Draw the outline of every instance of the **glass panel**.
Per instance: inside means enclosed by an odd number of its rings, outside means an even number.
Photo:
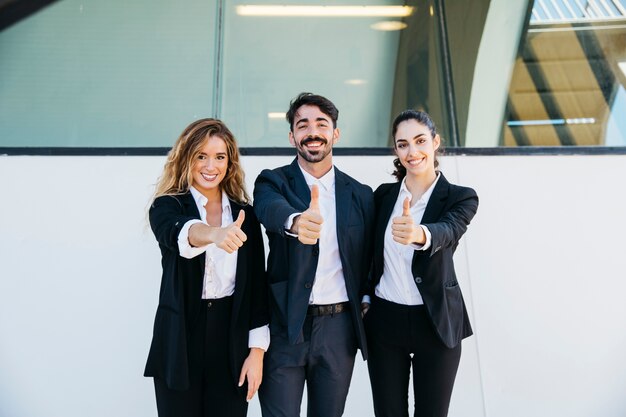
[[[216,1],[191,0],[184,2],[141,0],[127,1],[63,0],[0,32],[0,146],[21,147],[137,147],[170,146],[185,126],[196,118],[213,116],[214,74],[214,57],[216,30]]]
[[[290,100],[305,90],[326,96],[336,104],[340,112],[338,124],[342,134],[338,147],[388,147],[391,118],[398,112],[412,106],[430,110],[441,129],[446,130],[443,91],[435,23],[429,1],[396,1],[374,0],[341,2],[342,8],[324,1],[329,6],[303,9],[298,6],[319,4],[311,1],[286,1],[283,6],[268,7],[276,1],[254,1],[255,9],[246,1],[225,2],[225,20],[223,86],[220,115],[234,131],[243,147],[289,147],[287,136],[289,127],[284,118]],[[408,16],[385,16],[381,14],[410,9]],[[367,9],[375,15],[357,16],[359,12]],[[361,7],[376,5],[384,8],[374,10]]]
[[[544,1],[536,0],[534,4],[520,54],[515,64],[509,91],[507,111],[499,145],[510,146],[565,146],[582,145],[626,146],[626,94],[624,90],[626,83],[626,0],[588,1]]]

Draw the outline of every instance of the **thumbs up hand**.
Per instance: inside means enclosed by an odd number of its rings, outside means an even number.
[[[311,189],[311,201],[308,209],[295,219],[292,229],[293,233],[298,235],[298,238],[301,243],[309,245],[314,245],[319,238],[323,221],[320,211],[319,204],[319,189],[317,185],[313,185]]]
[[[213,234],[211,238],[212,242],[215,243],[218,248],[222,249],[228,253],[233,253],[239,249],[247,239],[246,234],[240,229],[245,219],[245,211],[242,209],[234,222],[228,226],[219,228],[212,228]]]
[[[410,199],[408,196],[403,203],[403,211],[401,216],[393,218],[391,230],[394,241],[406,245],[415,243],[420,244],[425,244],[426,238],[423,228],[415,224],[410,212]]]

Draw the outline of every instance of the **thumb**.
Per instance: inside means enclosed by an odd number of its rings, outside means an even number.
[[[409,197],[406,197],[403,203],[403,209],[402,216],[410,216],[410,201]]]
[[[243,386],[244,383],[246,378],[246,370],[245,366],[244,366],[241,371],[239,379],[238,384],[239,387]]]
[[[311,189],[311,201],[309,207],[311,209],[319,211],[319,189],[317,185],[313,185]]]
[[[237,218],[235,222],[234,222],[237,226],[237,227],[241,228],[245,218],[245,212],[242,208],[239,213]]]

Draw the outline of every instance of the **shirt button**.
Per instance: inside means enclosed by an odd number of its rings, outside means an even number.
[[[420,277],[415,277],[415,283],[419,284],[422,283],[422,278]]]

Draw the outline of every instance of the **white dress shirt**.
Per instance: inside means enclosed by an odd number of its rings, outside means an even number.
[[[198,223],[206,224],[206,211],[205,206],[208,202],[207,198],[193,187],[190,187],[190,191],[195,201],[200,214],[201,220],[190,220],[182,228],[178,236],[178,245],[180,256],[189,259],[206,252],[204,281],[202,295],[202,299],[215,299],[230,296],[234,294],[238,251],[229,254],[212,243],[201,247],[193,247],[189,241],[189,230],[192,225]],[[250,330],[249,335],[249,347],[257,347],[266,351],[269,346],[269,327],[266,325]],[[229,200],[225,192],[222,192],[222,212],[221,227],[225,227],[233,223],[231,208]]]
[[[337,236],[335,186],[335,170],[333,165],[330,171],[318,179],[311,175],[299,166],[307,184],[310,190],[313,185],[318,185],[320,213],[323,219],[319,241],[319,249],[318,262],[309,304],[324,305],[345,302],[349,300],[345,284],[339,252]],[[294,218],[302,213],[296,213],[288,218],[285,227],[288,231],[291,227]]]
[[[423,299],[415,283],[411,268],[414,250],[427,250],[431,244],[431,234],[426,226],[421,225],[426,235],[426,241],[424,245],[413,244],[405,245],[394,241],[391,229],[394,217],[402,216],[404,200],[408,197],[412,200],[412,195],[406,186],[406,176],[402,181],[398,197],[386,228],[384,238],[384,265],[383,274],[379,283],[375,289],[376,296],[398,304],[409,305],[423,305]],[[426,192],[409,209],[414,222],[420,224],[431,195],[440,176],[438,172],[436,179]]]

